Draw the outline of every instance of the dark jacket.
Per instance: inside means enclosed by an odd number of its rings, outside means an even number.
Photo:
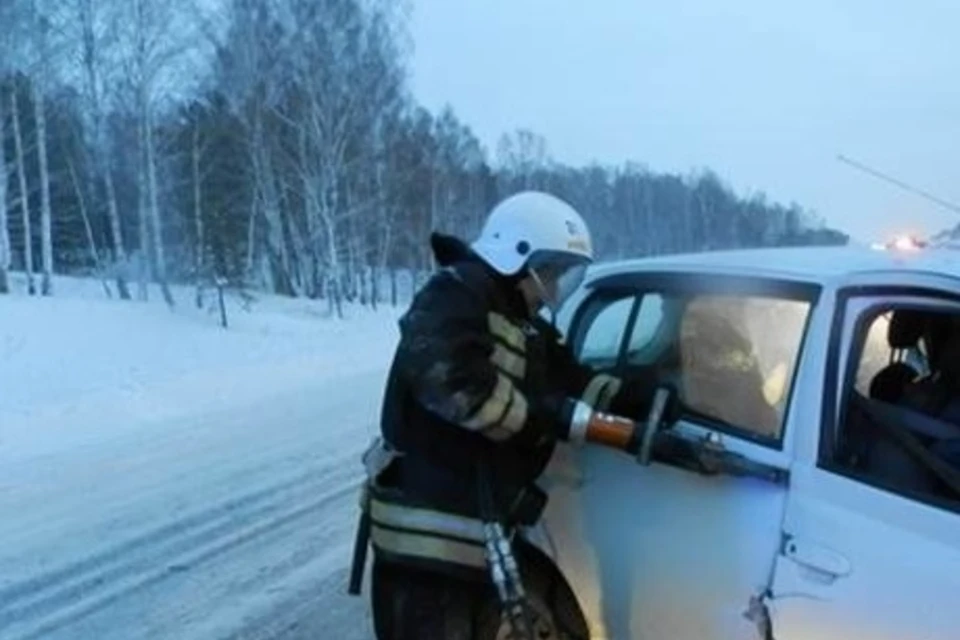
[[[640,396],[619,392],[623,386],[616,377],[596,373],[577,363],[555,329],[540,317],[530,317],[516,282],[495,272],[458,239],[434,234],[431,240],[439,270],[418,293],[400,323],[400,340],[388,378],[381,420],[382,437],[400,456],[375,484],[371,508],[372,540],[379,557],[402,562],[483,570],[483,522],[494,518],[509,527],[537,522],[546,498],[535,482],[546,466],[556,445],[561,400],[568,397],[582,399],[597,409],[634,413],[647,403],[651,388],[642,384]],[[484,483],[490,488],[492,511],[480,499]]]

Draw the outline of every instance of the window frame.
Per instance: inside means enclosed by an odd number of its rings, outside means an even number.
[[[836,291],[827,355],[824,362],[821,416],[816,453],[816,468],[887,494],[891,497],[942,510],[948,513],[960,515],[960,499],[949,500],[895,486],[894,484],[850,468],[835,461],[837,436],[849,408],[848,391],[855,379],[870,321],[881,310],[919,309],[934,311],[947,311],[960,316],[960,293],[925,286],[891,285],[876,284],[843,287]],[[843,344],[851,301],[870,298],[881,299],[854,312],[859,314],[852,326],[850,345]],[[906,304],[904,299],[914,299]]]
[[[620,343],[617,347],[613,367],[601,370],[608,371],[619,371],[624,364],[625,352],[625,346],[629,341],[632,331],[644,294],[638,291],[620,288],[600,288],[590,293],[578,306],[571,320],[570,326],[571,330],[569,343],[574,356],[578,363],[582,363],[581,356],[585,341],[590,329],[597,318],[604,310],[621,300],[632,299]]]
[[[579,303],[570,320],[569,342],[575,358],[579,362],[584,339],[593,321],[606,306],[626,297],[633,297],[633,302],[619,346],[614,367],[603,370],[615,375],[623,373],[629,349],[629,344],[644,297],[649,294],[702,293],[768,297],[783,300],[793,300],[805,302],[809,305],[796,352],[796,359],[792,370],[777,437],[767,437],[747,428],[725,423],[702,412],[687,410],[682,419],[697,427],[730,436],[773,451],[783,451],[788,434],[791,410],[806,357],[808,340],[823,292],[823,286],[818,282],[755,275],[706,273],[693,271],[638,271],[608,275],[585,285],[590,291]]]

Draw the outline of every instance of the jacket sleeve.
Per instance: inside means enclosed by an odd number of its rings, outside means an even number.
[[[494,441],[503,441],[518,435],[533,423],[528,400],[492,358],[495,347],[488,325],[488,308],[482,297],[478,295],[453,271],[442,271],[434,276],[417,295],[400,323],[401,334],[397,359],[400,372],[409,382],[417,399],[425,408],[451,423],[483,435]]]

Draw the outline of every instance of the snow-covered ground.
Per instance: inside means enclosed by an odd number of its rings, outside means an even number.
[[[370,638],[366,600],[345,595],[361,467],[359,455],[376,431],[383,382],[396,337],[396,318],[402,309],[346,307],[347,321],[329,319],[325,303],[259,297],[247,311],[236,297],[228,298],[230,328],[220,328],[217,314],[192,308],[192,291],[176,291],[178,307],[170,312],[154,291],[149,303],[107,300],[96,282],[64,278],[56,280],[56,298],[0,297],[0,639],[45,638],[56,640],[163,638]]]

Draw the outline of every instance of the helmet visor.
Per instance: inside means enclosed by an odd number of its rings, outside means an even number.
[[[545,253],[532,256],[529,263],[529,268],[539,286],[544,303],[555,312],[559,309],[566,300],[577,290],[584,280],[589,261],[585,258],[568,254],[556,254]]]

